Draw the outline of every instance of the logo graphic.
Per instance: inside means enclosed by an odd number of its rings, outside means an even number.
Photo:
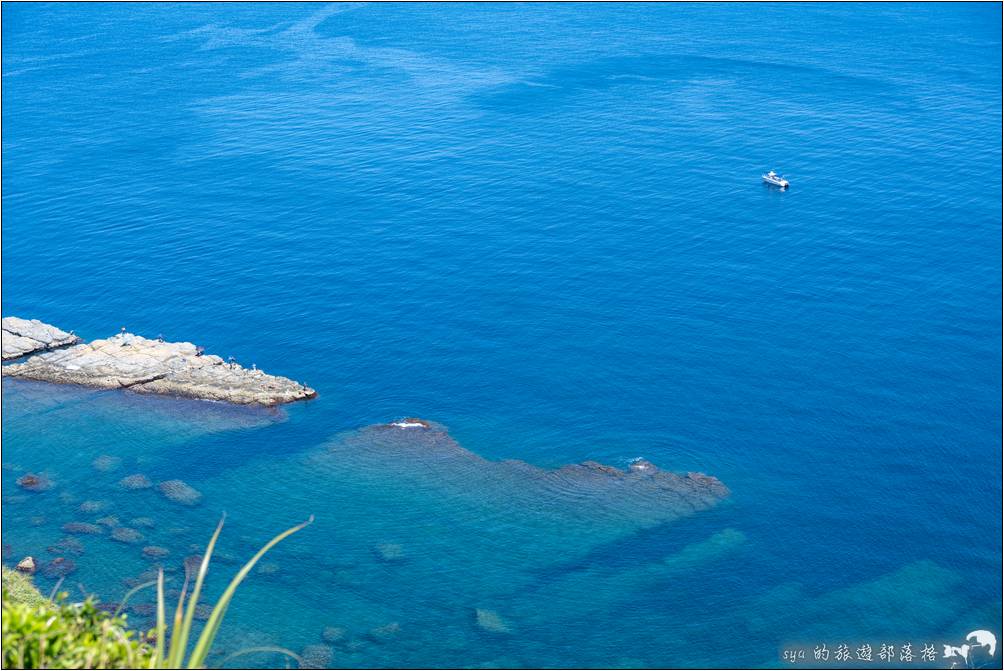
[[[996,650],[997,640],[994,634],[986,630],[977,630],[969,633],[965,640],[976,643],[973,647],[979,647],[986,648],[990,657],[994,657]]]
[[[969,666],[970,662],[970,653],[974,652],[981,658],[984,654],[991,658],[995,656],[997,644],[996,636],[992,632],[985,630],[977,630],[969,633],[966,637],[967,643],[958,646],[944,645],[943,659],[959,658]]]

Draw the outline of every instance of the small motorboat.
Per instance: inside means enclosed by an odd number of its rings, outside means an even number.
[[[785,189],[789,187],[789,181],[777,174],[772,170],[762,176],[763,181],[769,184],[780,187],[781,189]]]

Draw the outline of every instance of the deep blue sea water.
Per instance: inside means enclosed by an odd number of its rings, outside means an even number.
[[[317,522],[275,549],[269,573],[252,574],[230,610],[215,660],[249,645],[278,645],[302,652],[330,625],[348,632],[332,654],[336,666],[782,666],[787,648],[910,642],[916,655],[925,644],[959,643],[974,628],[1001,633],[1001,104],[1000,4],[629,5],[4,4],[2,8],[3,315],[38,318],[91,339],[129,331],[189,342],[316,387],[319,398],[271,412],[7,381],[3,385],[3,538],[6,562],[30,554],[47,559],[63,522],[152,516],[147,542],[170,548],[172,567],[205,542],[222,510],[229,514],[220,550],[241,560],[274,533],[313,514]],[[644,516],[595,517],[573,505],[525,506],[518,481],[452,491],[458,473],[374,459],[354,445],[351,431],[408,415],[436,420],[464,447],[490,460],[519,459],[546,468],[593,459],[622,468],[639,456],[669,469],[719,476],[733,494],[716,508],[654,527]],[[85,551],[63,588],[115,602],[149,565],[135,546],[84,536]],[[113,483],[131,472],[185,480],[205,493],[201,506],[183,509],[150,492],[122,493]],[[511,635],[492,635],[476,626],[474,608],[491,608],[510,623]],[[13,481],[27,470],[48,473],[56,487],[27,495]],[[787,193],[761,185],[759,174],[774,167],[790,177]],[[210,575],[215,595],[236,566],[221,562]],[[385,563],[373,548],[399,544],[405,560]],[[226,662],[275,665],[283,659],[259,654]],[[111,473],[91,467],[100,454],[122,460]],[[78,513],[83,500],[106,501],[101,514]],[[380,641],[366,632],[391,623],[400,630]]]

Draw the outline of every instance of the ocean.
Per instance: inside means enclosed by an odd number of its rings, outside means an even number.
[[[279,646],[338,667],[774,667],[837,663],[814,654],[873,645],[875,667],[881,644],[896,647],[895,664],[949,666],[941,651],[979,628],[1002,635],[1001,4],[625,4],[5,3],[2,8],[2,313],[47,322],[91,340],[120,331],[187,342],[316,388],[317,399],[265,411],[3,379],[3,562],[50,557],[65,522],[145,518],[144,544],[166,547],[173,589],[184,557],[200,552],[224,511],[228,515],[207,588],[216,597],[243,560],[277,532],[313,516],[316,521],[272,551],[236,594],[211,662],[231,666],[296,665],[271,652],[227,657],[251,646]],[[622,469],[641,457],[666,470],[713,474],[732,494],[715,507],[664,520],[649,510],[608,510],[594,497],[529,497],[519,469],[478,469],[371,446],[366,427],[412,416],[436,422],[463,448],[491,462],[518,460],[546,469],[593,460]],[[152,565],[139,548],[101,535],[79,537],[83,552],[59,589],[116,603]],[[190,508],[115,484],[134,472],[158,481],[180,478],[203,493],[202,504]],[[51,491],[26,493],[14,481],[29,470],[52,478]],[[152,590],[133,596],[130,623],[148,627]],[[760,182],[770,168],[792,181],[786,192]],[[478,609],[498,617],[494,632],[478,623]]]

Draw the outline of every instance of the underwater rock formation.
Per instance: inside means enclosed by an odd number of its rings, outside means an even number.
[[[657,560],[633,563],[626,567],[605,567],[602,563],[595,565],[585,562],[581,568],[572,570],[565,568],[558,576],[530,589],[525,588],[512,595],[510,607],[520,620],[539,627],[542,623],[540,603],[563,603],[562,617],[570,620],[587,619],[603,612],[614,612],[635,595],[648,593],[686,579],[742,550],[746,543],[746,534],[732,528],[726,528],[704,539],[686,545],[679,550]],[[593,589],[594,585],[603,585],[603,590]]]
[[[84,546],[76,537],[68,536],[63,538],[59,541],[47,547],[47,551],[53,554],[59,555],[68,554],[82,555],[84,552]]]
[[[249,369],[215,355],[203,355],[202,349],[189,342],[173,343],[122,333],[112,337],[34,356],[24,362],[3,367],[4,374],[13,377],[56,383],[68,383],[108,389],[128,388],[136,392],[168,395],[249,405],[254,404],[270,406],[315,397],[316,391],[287,378],[269,375],[255,368]]]
[[[45,475],[37,475],[32,473],[28,473],[21,477],[16,482],[20,487],[28,491],[39,492],[45,491],[51,488],[52,484],[50,480]]]
[[[520,460],[490,461],[464,448],[453,439],[441,425],[412,418],[398,422],[375,425],[342,435],[329,445],[329,452],[351,460],[356,467],[380,466],[400,473],[400,478],[429,478],[437,487],[448,489],[453,494],[485,503],[495,499],[507,506],[524,505],[535,509],[555,505],[574,510],[581,516],[593,514],[610,518],[647,519],[652,523],[663,522],[713,506],[729,494],[728,488],[716,477],[694,472],[680,474],[662,469],[648,461],[636,460],[623,469],[591,461],[554,468],[542,468]]]
[[[16,317],[5,317],[0,322],[2,326],[2,360],[18,358],[32,353],[78,343],[80,339],[71,333],[66,332],[37,320],[27,320]]]
[[[48,578],[62,578],[76,571],[77,568],[74,560],[63,557],[57,557],[52,560],[44,564],[42,568],[42,574]]]
[[[71,522],[65,524],[61,527],[64,532],[71,534],[93,535],[102,533],[102,528],[94,524],[79,522]]]
[[[300,668],[305,669],[324,669],[332,667],[333,653],[332,649],[328,646],[315,644],[304,647],[300,654],[301,660]]]
[[[389,428],[406,429],[420,428],[423,429],[428,429],[432,428],[432,423],[422,419],[413,417],[410,417],[397,421],[382,426]]]
[[[113,540],[127,544],[134,544],[143,540],[143,535],[134,529],[123,527],[117,527],[112,530],[110,535]]]
[[[272,562],[262,562],[257,566],[256,571],[257,574],[267,576],[275,575],[279,572],[280,568],[279,564]]]
[[[153,484],[148,477],[142,474],[134,474],[121,479],[118,484],[121,487],[128,490],[138,490],[151,488]]]
[[[166,548],[159,546],[147,546],[142,549],[143,556],[150,559],[158,559],[163,558],[169,555],[170,551]]]
[[[92,460],[92,467],[101,472],[107,472],[117,469],[121,464],[121,458],[109,455],[101,455]]]
[[[508,634],[512,632],[511,625],[496,612],[488,609],[477,608],[475,611],[475,619],[478,626],[485,631],[495,634]]]
[[[398,635],[400,631],[400,624],[397,622],[392,622],[385,625],[373,628],[368,633],[368,637],[375,642],[380,643],[386,642],[392,639]]]
[[[347,633],[345,628],[329,626],[322,631],[321,637],[324,642],[330,644],[334,644],[342,642],[346,637]]]
[[[376,546],[374,550],[378,557],[385,562],[390,562],[401,561],[405,559],[405,554],[403,548],[400,544],[392,543],[383,543]]]
[[[158,489],[161,494],[170,501],[181,504],[191,506],[197,505],[201,500],[202,494],[198,491],[181,480],[170,480],[160,483]]]
[[[108,505],[108,501],[92,500],[86,500],[78,506],[78,511],[85,513],[95,513],[104,510]]]

